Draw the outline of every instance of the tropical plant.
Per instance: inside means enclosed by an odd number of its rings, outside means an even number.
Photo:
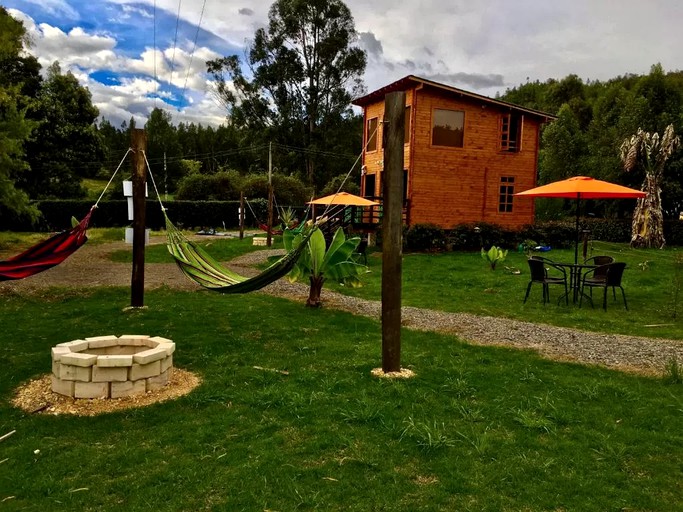
[[[280,221],[282,224],[283,229],[287,228],[291,229],[295,227],[298,223],[296,216],[296,212],[290,207],[280,207],[278,216]]]
[[[495,270],[497,263],[504,261],[507,256],[508,252],[507,250],[503,250],[496,246],[492,246],[488,251],[482,248],[481,253],[482,258],[489,263],[491,270]]]
[[[306,307],[320,307],[322,303],[320,297],[322,288],[326,279],[332,279],[349,287],[358,287],[363,284],[358,277],[368,272],[367,267],[354,261],[354,253],[360,241],[360,237],[354,237],[347,239],[342,229],[338,228],[330,244],[327,249],[325,239],[320,229],[316,229],[307,242],[308,246],[288,276],[291,283],[303,279],[308,276],[310,283],[309,297],[306,302]],[[296,234],[287,229],[283,235],[284,248],[289,252],[303,241],[303,233]]]
[[[680,145],[680,138],[674,134],[673,125],[669,124],[660,140],[659,133],[652,133],[646,132],[639,128],[636,134],[624,140],[620,148],[620,155],[625,171],[632,171],[639,167],[645,171],[645,177],[641,190],[646,192],[646,197],[638,199],[633,216],[631,246],[636,247],[648,247],[662,248],[665,244],[660,184],[663,177],[665,164],[670,157]]]

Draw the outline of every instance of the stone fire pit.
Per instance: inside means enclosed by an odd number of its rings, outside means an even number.
[[[169,382],[172,371],[172,355],[175,349],[175,343],[168,339],[143,335],[124,335],[120,336],[108,335],[76,340],[59,344],[52,348],[52,391],[64,395],[76,398],[117,398],[140,394],[159,389]]]

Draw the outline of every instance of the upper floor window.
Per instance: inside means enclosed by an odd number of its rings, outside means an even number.
[[[459,147],[463,147],[464,133],[464,112],[460,111],[440,109],[434,109],[433,115],[432,132],[432,145],[436,146]]]
[[[406,106],[405,109],[405,114],[404,137],[404,144],[406,144],[410,142],[410,122],[411,106]]]
[[[514,177],[510,176],[504,176],[500,178],[499,199],[499,212],[504,213],[508,213],[513,211],[514,180]]]
[[[367,140],[366,151],[377,151],[377,141],[378,137],[377,134],[378,122],[378,118],[372,118],[367,121]]]
[[[501,148],[503,151],[516,152],[520,151],[521,147],[522,126],[523,116],[517,113],[509,113],[503,115],[501,119],[501,133],[500,137],[501,143]]]

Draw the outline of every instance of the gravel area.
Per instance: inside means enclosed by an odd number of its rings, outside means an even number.
[[[488,316],[480,316],[464,313],[454,313],[404,306],[402,310],[402,325],[409,329],[454,334],[468,343],[530,349],[549,359],[592,365],[598,365],[627,372],[648,375],[661,375],[665,373],[666,365],[674,358],[683,364],[683,339],[678,340],[621,335],[605,334]],[[339,294],[323,288],[322,296],[324,307],[342,310],[376,319],[381,319],[381,302],[364,300]],[[283,279],[263,289],[264,293],[296,300],[303,304],[308,296],[308,287],[300,283],[291,284]],[[248,267],[263,261],[267,256],[283,252],[274,250],[251,253],[232,261],[233,265]]]
[[[683,363],[683,339],[677,340],[620,335],[610,335],[494,317],[487,317],[461,313],[451,313],[404,306],[402,310],[402,322],[405,328],[453,334],[467,342],[482,345],[493,345],[535,350],[541,355],[550,359],[602,366],[632,373],[651,375],[663,375],[667,364],[673,358]],[[50,286],[80,287],[86,289],[99,286],[130,286],[131,264],[109,262],[107,255],[113,251],[130,246],[120,242],[106,244],[87,244],[61,265],[25,280],[0,283],[0,293],[32,293]],[[184,290],[199,290],[198,286],[183,276],[173,263],[147,265],[145,271],[145,288],[152,289],[164,286]],[[377,319],[381,318],[381,303],[341,295],[324,288],[322,294],[324,307],[337,309]],[[308,286],[299,282],[292,284],[283,279],[264,288],[260,292],[297,301],[303,305],[308,294]],[[264,261],[269,255],[282,254],[282,250],[262,250],[245,255],[229,263],[243,274],[256,273],[253,266]],[[155,237],[151,243],[164,243],[164,237]]]

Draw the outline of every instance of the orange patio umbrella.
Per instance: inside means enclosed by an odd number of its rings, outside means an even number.
[[[584,176],[576,176],[567,179],[554,182],[515,194],[515,196],[568,198],[577,200],[576,215],[576,230],[575,263],[578,263],[579,225],[580,199],[607,199],[630,198],[640,198],[646,196],[645,192],[608,182]]]
[[[345,192],[339,192],[337,193],[309,201],[308,204],[317,205],[335,205],[358,206],[377,206],[379,203]]]

